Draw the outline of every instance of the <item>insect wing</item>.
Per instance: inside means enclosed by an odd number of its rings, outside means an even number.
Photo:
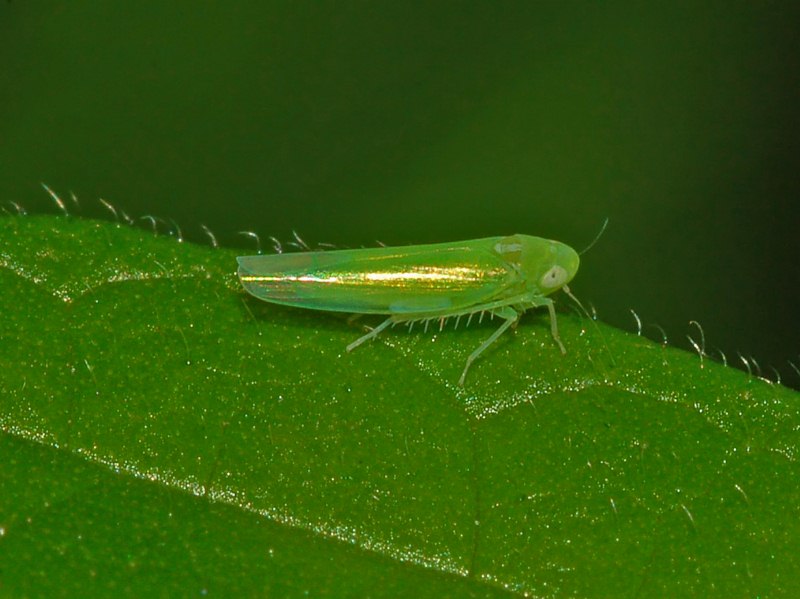
[[[357,313],[404,314],[444,313],[465,309],[499,297],[515,282],[515,271],[493,251],[500,237],[463,242],[390,248],[327,251],[239,257],[239,277],[247,292],[265,301],[314,309]]]

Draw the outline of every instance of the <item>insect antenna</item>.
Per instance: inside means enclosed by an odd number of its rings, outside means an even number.
[[[599,240],[603,234],[607,227],[609,220],[610,219],[606,218],[603,223],[602,227],[590,244],[579,253],[579,255],[582,255],[592,248]]]
[[[580,309],[590,320],[594,320],[587,310],[584,307],[580,301],[574,295],[568,287],[569,286],[565,285],[561,288],[565,293]]]

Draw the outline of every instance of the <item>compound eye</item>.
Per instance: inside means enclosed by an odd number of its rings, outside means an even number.
[[[555,265],[543,275],[540,282],[540,286],[545,289],[554,289],[563,286],[567,281],[567,271],[562,267],[558,265]]]

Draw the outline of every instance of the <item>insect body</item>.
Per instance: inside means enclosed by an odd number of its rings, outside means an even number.
[[[440,320],[485,312],[503,319],[502,325],[469,356],[459,382],[461,386],[473,361],[519,319],[521,314],[531,308],[546,306],[549,310],[552,336],[564,353],[564,347],[559,338],[553,301],[546,296],[562,288],[575,276],[579,266],[579,256],[572,248],[559,242],[526,235],[514,235],[450,243],[348,250],[320,251],[237,257],[239,278],[246,291],[264,301],[310,309],[352,313],[389,315],[384,322],[346,347],[348,351],[375,337],[391,324],[419,321]]]

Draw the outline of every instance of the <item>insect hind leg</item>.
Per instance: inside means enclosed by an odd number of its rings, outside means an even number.
[[[345,349],[349,352],[353,350],[364,342],[376,337],[381,332],[389,326],[393,324],[395,321],[392,317],[388,318],[382,323],[355,341],[349,344]]]
[[[466,375],[472,363],[510,327],[518,321],[520,314],[510,306],[506,306],[499,309],[491,310],[491,315],[497,315],[505,320],[500,327],[474,351],[470,355],[467,359],[464,369],[458,382],[459,386],[464,386]]]

